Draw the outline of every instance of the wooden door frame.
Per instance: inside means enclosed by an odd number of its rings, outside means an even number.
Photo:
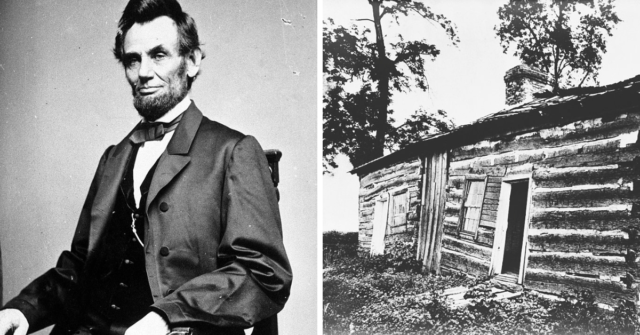
[[[532,173],[503,177],[502,182],[499,200],[495,234],[492,254],[491,265],[489,271],[490,275],[498,274],[502,272],[506,234],[508,226],[508,216],[510,204],[511,186],[514,183],[528,181],[528,186],[524,224],[522,247],[521,251],[520,268],[518,272],[518,277],[517,284],[523,284],[528,260],[528,240],[529,220],[531,208],[531,201],[533,188],[532,177]]]

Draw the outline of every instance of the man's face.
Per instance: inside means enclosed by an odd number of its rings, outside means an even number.
[[[149,22],[140,24],[136,23],[127,32],[124,41],[124,53],[123,62],[127,79],[131,85],[135,109],[148,121],[154,121],[163,115],[180,102],[188,94],[187,59],[179,55],[178,30],[173,20],[165,16],[161,16]]]

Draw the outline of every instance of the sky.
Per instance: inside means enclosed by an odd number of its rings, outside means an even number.
[[[436,44],[442,53],[433,62],[427,61],[426,70],[430,87],[428,92],[417,91],[395,96],[392,107],[395,111],[394,118],[400,121],[421,107],[428,111],[445,110],[457,125],[469,123],[485,115],[504,109],[505,89],[503,77],[507,70],[521,63],[513,54],[504,54],[493,28],[499,23],[497,11],[507,0],[429,0],[423,2],[437,13],[444,15],[456,25],[460,43],[454,47],[439,27],[418,18],[405,18],[400,27],[388,24],[382,27],[386,33],[400,28],[404,38],[426,38],[428,42]],[[616,11],[622,20],[613,31],[613,36],[608,38],[607,51],[603,58],[599,79],[601,85],[611,84],[640,74],[640,49],[637,38],[640,27],[640,0],[617,0]],[[357,177],[348,173],[352,168],[345,156],[336,160],[340,167],[331,175],[323,174],[323,205],[322,218],[323,230],[358,231],[358,200],[359,182]],[[371,9],[366,0],[323,0],[322,19],[331,18],[338,24],[350,26],[358,19],[371,17]],[[360,20],[359,25],[368,23]]]

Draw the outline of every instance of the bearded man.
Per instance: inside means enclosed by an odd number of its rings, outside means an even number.
[[[269,319],[282,309],[289,295],[292,275],[282,240],[282,231],[276,195],[264,153],[255,139],[204,117],[187,94],[198,73],[203,56],[195,23],[174,0],[132,0],[127,5],[120,20],[113,53],[123,66],[126,77],[132,89],[134,106],[143,119],[119,144],[109,147],[101,158],[78,222],[70,250],[62,253],[56,266],[32,282],[0,311],[0,335],[12,330],[21,335],[55,324],[52,334],[125,334],[129,335],[180,334],[244,334],[244,329]]]

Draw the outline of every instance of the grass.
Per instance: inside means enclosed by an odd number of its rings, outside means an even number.
[[[323,323],[325,335],[370,334],[636,334],[640,331],[635,305],[631,303],[622,303],[613,313],[598,308],[590,291],[565,292],[562,301],[550,301],[526,290],[523,295],[511,300],[494,301],[489,299],[490,287],[486,280],[469,278],[463,275],[451,276],[438,276],[420,273],[421,265],[411,257],[414,253],[412,244],[405,241],[396,241],[388,247],[389,253],[382,256],[358,256],[354,244],[349,242],[325,244],[323,280]],[[466,294],[473,302],[468,308],[453,309],[438,292],[457,286],[475,287]]]

